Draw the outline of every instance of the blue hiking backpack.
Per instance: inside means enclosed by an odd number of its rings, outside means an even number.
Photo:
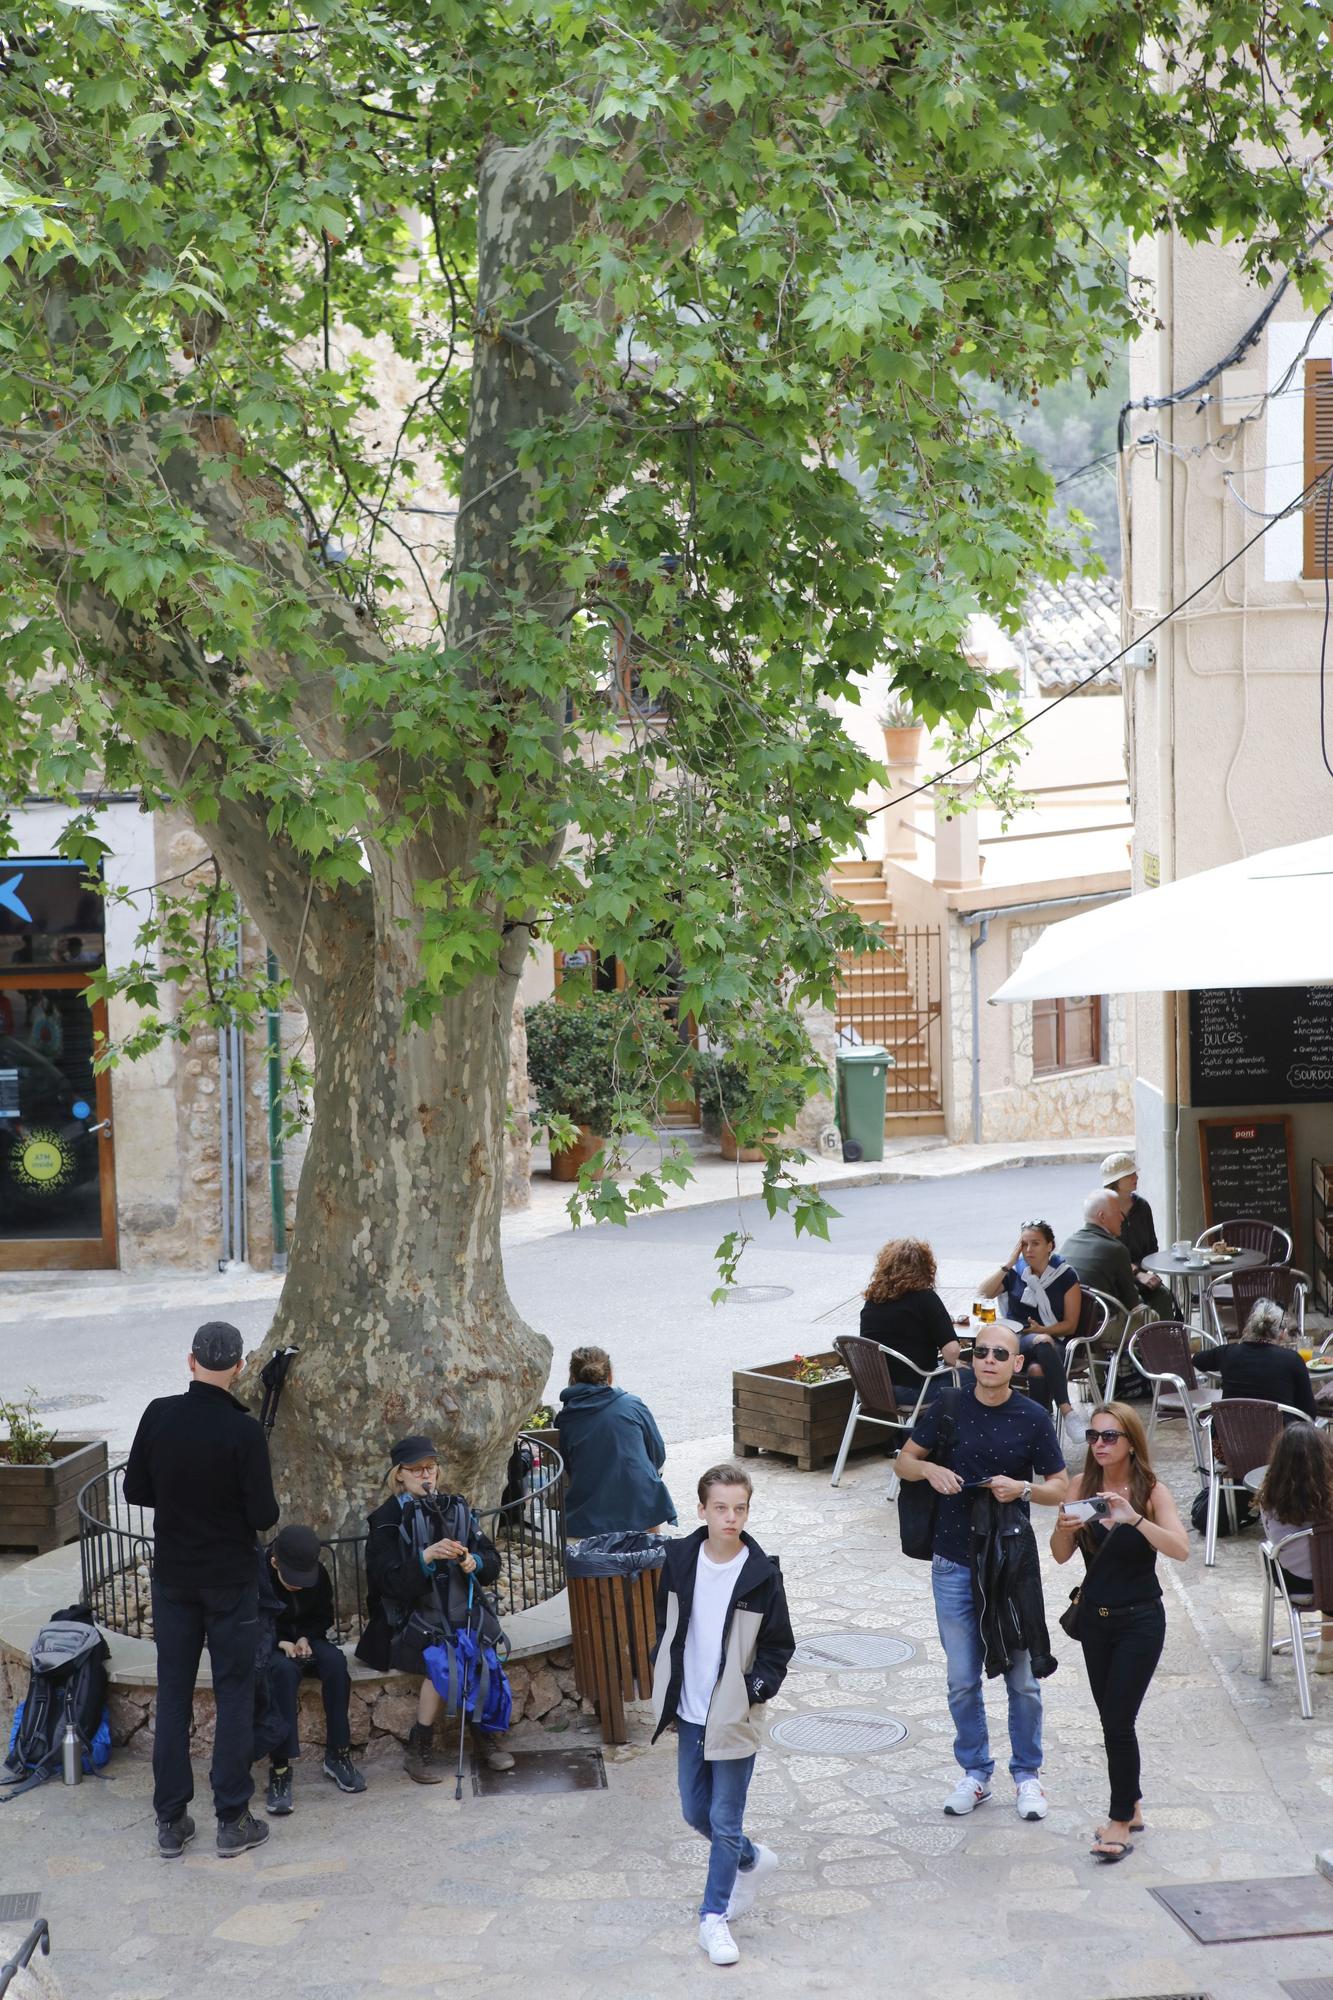
[[[1,1782],[12,1786],[0,1799],[1,1804],[55,1777],[61,1768],[61,1747],[67,1718],[72,1720],[81,1746],[84,1773],[98,1772],[110,1758],[111,1744],[107,1701],[109,1648],[85,1605],[62,1610],[40,1630],[30,1652],[30,1677],[27,1691],[14,1716]]]
[[[436,1642],[424,1648],[422,1657],[433,1686],[442,1697],[448,1717],[457,1717],[461,1710],[471,1717],[476,1727],[486,1733],[503,1733],[511,1724],[512,1692],[499,1655],[486,1626],[473,1622],[474,1578],[468,1577],[468,1616],[464,1627],[443,1633]],[[498,1621],[483,1591],[474,1593],[498,1629]],[[499,1640],[507,1656],[508,1643],[501,1631]]]

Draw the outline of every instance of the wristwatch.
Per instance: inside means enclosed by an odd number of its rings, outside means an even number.
[[[1031,1481],[1026,1481],[1023,1486],[1020,1498],[1024,1502],[1030,1502],[1033,1490]]]

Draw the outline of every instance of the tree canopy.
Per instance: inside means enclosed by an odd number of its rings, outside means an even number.
[[[855,932],[825,891],[828,860],[854,843],[866,771],[831,708],[885,661],[920,714],[977,731],[1007,694],[971,665],[959,640],[972,611],[1015,619],[1027,579],[1068,564],[1048,473],[1001,412],[1079,374],[1095,389],[1140,312],[1119,252],[1126,230],[1239,236],[1256,277],[1291,265],[1307,298],[1323,300],[1324,268],[1307,254],[1331,100],[1321,9],[1244,0],[1200,8],[1163,0],[872,0],[503,0],[10,0],[0,21],[0,587],[7,609],[0,773],[8,797],[135,785],[190,812],[293,971],[332,910],[405,942],[408,1023],[507,964],[534,933],[614,953],[647,992],[667,989],[723,1042],[828,991],[835,945]],[[409,385],[386,429],[386,374]],[[70,851],[94,853],[86,817],[74,817]],[[151,1003],[157,975],[140,968],[132,995]]]

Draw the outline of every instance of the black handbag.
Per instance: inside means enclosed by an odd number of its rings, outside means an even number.
[[[1108,1530],[1101,1545],[1088,1565],[1081,1583],[1071,1591],[1068,1605],[1058,1620],[1059,1625],[1072,1640],[1078,1641],[1081,1637],[1082,1597],[1088,1581],[1109,1544],[1114,1528]]]
[[[897,1499],[900,1538],[903,1554],[910,1558],[929,1561],[932,1557],[938,1495],[929,1481],[923,1480],[901,1483]],[[932,1462],[943,1462],[953,1445],[957,1433],[956,1413],[961,1390],[951,1388],[942,1391],[938,1399],[941,1419],[938,1439],[928,1456]]]

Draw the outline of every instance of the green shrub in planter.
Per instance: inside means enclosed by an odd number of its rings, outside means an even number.
[[[729,1053],[702,1051],[696,1055],[695,1081],[704,1122],[715,1127],[727,1126],[748,1141],[788,1130],[793,1125],[811,1089],[821,1076],[800,1054],[785,1062],[776,1076],[772,1076],[773,1050],[765,1052],[770,1078],[765,1087],[757,1087],[745,1064]]]
[[[539,1003],[526,1010],[529,1074],[541,1116],[563,1116],[603,1137],[623,1126],[627,1118],[650,1112],[661,1080],[680,1063],[683,1049],[661,1011],[648,999],[623,993],[585,993],[570,1001],[554,1000]]]

